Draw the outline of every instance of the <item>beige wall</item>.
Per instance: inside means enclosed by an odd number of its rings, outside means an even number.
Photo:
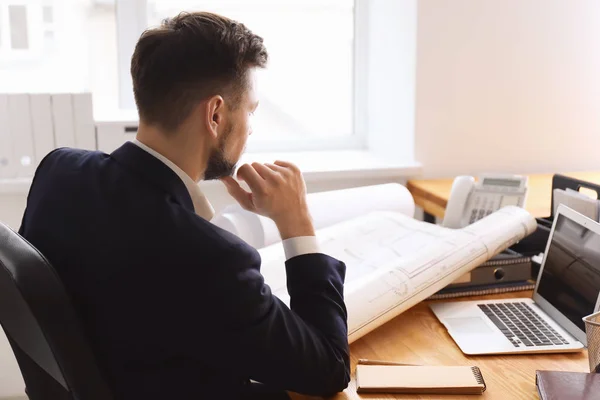
[[[417,160],[424,164],[424,173],[429,176],[450,176],[490,171],[535,172],[552,172],[600,168],[600,0],[420,0],[418,4],[416,126],[415,140]]]

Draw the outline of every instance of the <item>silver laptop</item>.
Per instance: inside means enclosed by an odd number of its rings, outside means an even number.
[[[560,204],[554,220],[532,299],[522,298],[482,301],[447,302],[433,303],[430,306],[436,316],[447,329],[453,339],[465,354],[539,353],[579,351],[587,345],[583,317],[595,312],[599,306],[600,278],[600,224]]]

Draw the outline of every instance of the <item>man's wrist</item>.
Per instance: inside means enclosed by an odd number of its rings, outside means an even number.
[[[284,240],[295,237],[310,236],[315,236],[315,231],[310,217],[307,213],[306,215],[301,214],[299,215],[294,215],[283,218],[279,218],[278,220],[274,221],[279,231],[282,240]]]

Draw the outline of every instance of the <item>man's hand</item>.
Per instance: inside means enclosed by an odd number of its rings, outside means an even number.
[[[252,193],[245,191],[232,177],[226,177],[222,179],[225,184],[230,195],[235,198],[244,209],[271,218],[277,226],[283,240],[293,237],[304,236],[314,236],[315,234],[306,201],[306,187],[301,172],[294,164],[277,160],[274,164],[265,164],[255,163],[251,165],[245,164],[240,167],[237,174],[238,178],[246,182]]]

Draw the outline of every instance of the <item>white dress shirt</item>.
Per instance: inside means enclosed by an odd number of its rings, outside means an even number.
[[[164,156],[136,139],[131,142],[136,145],[161,161],[166,165],[181,179],[188,191],[192,200],[195,213],[209,222],[214,216],[214,209],[208,200],[203,194],[198,183],[193,180],[189,175],[182,170],[174,163]],[[282,241],[286,259],[301,255],[315,253],[320,253],[319,246],[315,236],[302,236],[287,239]]]

